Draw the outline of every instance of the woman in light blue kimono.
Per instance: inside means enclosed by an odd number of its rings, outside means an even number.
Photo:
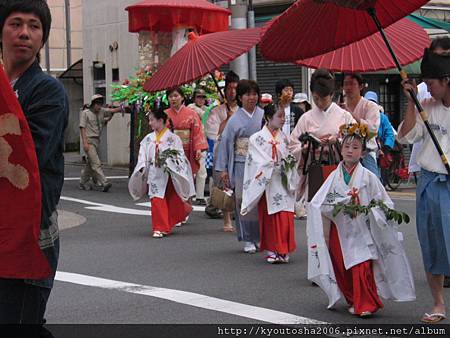
[[[219,172],[224,187],[233,189],[236,203],[235,211],[236,225],[238,240],[245,242],[244,251],[247,253],[256,253],[259,241],[259,229],[258,214],[256,208],[244,216],[241,215],[241,208],[245,162],[248,151],[248,145],[249,137],[260,130],[261,130],[264,111],[257,106],[260,95],[259,87],[256,82],[248,80],[241,80],[238,85],[237,90],[237,97],[239,108],[230,118],[222,134],[217,154],[217,158],[215,166],[215,170]]]

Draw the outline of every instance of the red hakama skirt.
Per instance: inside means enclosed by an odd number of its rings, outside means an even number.
[[[266,198],[264,193],[258,204],[258,211],[260,227],[260,249],[275,252],[283,255],[295,251],[296,247],[294,228],[294,212],[283,211],[270,215],[268,213]]]
[[[169,178],[166,188],[166,190],[164,198],[159,198],[155,197],[151,199],[152,227],[154,231],[160,231],[167,234],[171,233],[175,225],[185,220],[192,210],[192,206],[187,203],[183,202],[176,192],[171,179]]]
[[[329,250],[338,286],[349,305],[354,307],[356,316],[367,311],[373,313],[384,307],[378,295],[373,272],[371,260],[363,262],[354,266],[348,270],[345,269],[343,257],[337,227],[331,222],[329,245]]]

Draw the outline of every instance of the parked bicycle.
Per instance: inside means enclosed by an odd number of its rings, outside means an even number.
[[[409,178],[409,173],[404,154],[403,152],[404,146],[396,142],[393,149],[383,149],[383,153],[379,157],[379,164],[381,171],[381,178],[384,185],[389,187],[393,191],[399,187],[401,183],[407,182]]]

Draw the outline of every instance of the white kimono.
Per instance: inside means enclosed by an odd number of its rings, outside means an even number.
[[[138,161],[133,173],[129,181],[129,191],[134,200],[142,198],[148,190],[148,196],[151,198],[155,197],[164,198],[169,175],[163,168],[155,167],[156,137],[155,132],[151,132],[141,141],[140,146]],[[165,150],[170,148],[179,151],[179,164],[173,158],[168,158],[166,162],[175,190],[182,200],[186,201],[191,197],[195,195],[195,189],[191,167],[185,155],[181,139],[168,129],[159,141],[159,154]]]
[[[299,178],[296,166],[287,173],[288,183],[288,190],[282,185],[281,174],[281,169],[282,159],[285,158],[290,154],[288,149],[289,141],[287,136],[280,130],[274,138],[269,129],[265,126],[262,130],[252,135],[249,140],[249,149],[245,164],[242,205],[241,206],[241,214],[244,215],[257,206],[261,196],[265,193],[269,215],[277,213],[281,211],[294,211],[295,193]],[[273,145],[276,145],[277,159],[272,159],[272,153]]]
[[[332,214],[333,204],[339,202],[348,203],[351,198],[349,193],[353,188],[357,188],[361,205],[368,205],[372,199],[381,200],[389,207],[393,209],[393,203],[377,177],[359,163],[348,185],[344,181],[341,162],[338,167],[327,179],[307,207],[308,267],[308,279],[318,284],[327,294],[329,301],[328,308],[332,307],[339,299],[341,294],[337,284],[327,244],[329,232],[330,220],[336,225],[339,237],[345,267],[347,270],[358,264],[373,259],[373,272],[379,295],[386,299],[392,299],[398,301],[411,301],[415,299],[415,291],[413,279],[408,260],[402,245],[398,238],[398,231],[394,222],[388,222],[382,210],[377,207],[372,209],[367,216],[359,215],[353,219],[341,212],[334,218]]]

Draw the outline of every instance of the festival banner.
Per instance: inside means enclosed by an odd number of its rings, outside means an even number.
[[[39,240],[41,217],[41,190],[38,164],[34,144],[29,127],[24,114],[18,101],[17,94],[12,89],[2,65],[0,63],[0,258],[0,278],[29,279],[44,279],[51,274],[50,266],[39,246]]]

